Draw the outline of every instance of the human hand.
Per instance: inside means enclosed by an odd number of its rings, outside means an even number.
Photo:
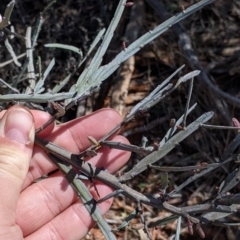
[[[76,195],[74,191],[62,174],[58,172],[36,183],[33,182],[42,176],[56,169],[56,167],[49,159],[44,150],[34,144],[35,129],[39,127],[52,117],[44,112],[33,110],[31,112],[19,106],[13,106],[9,110],[0,112],[1,121],[0,122],[0,190],[1,194],[0,205],[0,239],[9,240],[27,239],[30,240],[44,239],[45,240],[60,239],[69,240],[80,239],[86,235],[94,223],[91,217],[84,206]],[[89,115],[57,126],[51,125],[38,135],[76,154],[87,148],[91,145],[86,136],[92,136],[97,139],[101,138],[113,128],[121,121],[121,117],[114,110],[108,109],[103,109]],[[97,156],[89,159],[90,163],[100,168],[102,167],[113,173],[126,163],[130,155],[128,152],[103,147],[98,152]],[[104,184],[96,181],[96,186],[101,197],[110,194],[112,189]],[[112,200],[110,199],[98,205],[103,214],[111,207]],[[98,198],[96,192],[89,182],[85,181],[95,199]],[[128,143],[127,139],[121,136],[114,136],[112,140]],[[33,116],[35,122],[33,125]]]

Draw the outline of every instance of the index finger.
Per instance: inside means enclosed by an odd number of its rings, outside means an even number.
[[[55,127],[49,136],[45,138],[45,139],[50,141],[59,146],[65,148],[75,154],[79,153],[92,145],[87,136],[91,136],[98,140],[104,136],[110,131],[118,124],[122,121],[122,119],[118,112],[112,109],[102,109],[97,111],[86,116],[81,117]],[[114,136],[119,132],[117,132],[112,136]]]

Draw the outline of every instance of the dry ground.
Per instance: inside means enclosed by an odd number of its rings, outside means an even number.
[[[153,42],[145,47],[131,59],[116,73],[104,83],[99,93],[81,104],[76,111],[72,111],[62,120],[66,121],[100,108],[110,106],[115,108],[124,115],[141,99],[184,63],[186,66],[181,74],[197,69],[202,69],[202,74],[195,81],[191,104],[197,102],[198,106],[188,119],[189,123],[206,111],[214,111],[215,115],[210,124],[223,125],[231,125],[231,117],[240,118],[239,104],[240,82],[240,2],[236,0],[228,1],[219,0],[191,16],[159,37]],[[117,1],[101,0],[59,0],[49,11],[44,14],[44,22],[35,52],[36,56],[40,54],[44,69],[54,56],[57,63],[47,83],[47,88],[51,89],[53,84],[63,79],[73,69],[77,56],[67,51],[46,49],[42,46],[47,43],[63,43],[80,47],[85,54],[99,29],[108,26],[116,7]],[[183,114],[188,90],[188,84],[184,84],[170,96],[150,110],[149,114],[138,120],[129,124],[122,129],[122,133],[134,144],[140,144],[143,135],[147,137],[150,145],[161,140],[168,129],[170,119],[177,118]],[[235,137],[236,132],[223,130],[206,130],[202,129],[183,142],[163,159],[163,164],[167,166],[176,166],[194,165],[200,162],[213,162],[218,161],[227,144]],[[156,1],[150,1],[137,0],[134,7],[126,10],[103,62],[108,63],[121,49],[123,40],[128,45],[138,37],[162,22],[167,13],[161,8],[153,8],[148,4]],[[209,175],[204,177],[185,188],[171,203],[180,206],[202,203],[216,193],[216,189],[226,177],[227,173],[221,170],[216,171]],[[11,21],[17,33],[25,35],[26,26],[34,25],[39,12],[48,4],[49,0],[18,0]],[[123,196],[115,197],[111,210],[105,215],[113,228],[121,224],[124,218],[136,208],[135,204]],[[135,189],[144,193],[154,193],[158,190],[160,183],[159,171],[149,170],[131,181],[129,185]],[[240,238],[240,233],[238,227],[228,228],[210,226],[203,226],[207,239],[225,239],[234,240]],[[116,233],[118,239],[145,239],[142,230],[133,229],[134,224],[140,223],[140,219],[136,217],[128,227]],[[163,5],[170,15],[177,13],[182,7],[186,8],[197,1],[159,1],[155,0]],[[165,240],[174,233],[176,226],[176,221],[161,229],[151,229],[153,239]],[[19,68],[12,63],[0,69],[0,77],[10,83],[19,74]],[[170,174],[169,191],[184,181],[191,173]],[[168,217],[168,213],[145,207],[144,212],[146,220]],[[5,35],[0,38],[0,63],[10,59],[9,55],[4,46]],[[183,50],[180,37],[184,32],[192,42],[192,50],[187,52]],[[24,44],[19,40],[12,40],[12,44],[17,55],[24,53]],[[104,239],[98,229],[94,228],[85,239]],[[134,154],[124,170],[131,168],[141,157]],[[184,228],[180,239],[193,239]],[[66,89],[75,82],[83,67],[74,76]],[[0,6],[1,13],[9,1],[2,0]],[[233,171],[237,166],[226,166],[229,172]],[[235,215],[230,221],[239,221],[239,215]],[[240,191],[238,185],[233,192]],[[194,239],[201,238],[195,233]],[[22,82],[24,87],[28,82]],[[191,59],[195,55],[195,62]]]

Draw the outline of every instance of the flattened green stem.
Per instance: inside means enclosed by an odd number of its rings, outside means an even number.
[[[55,94],[48,94],[50,93],[44,94],[37,94],[33,95],[25,94],[16,94],[0,95],[0,102],[15,101],[27,102],[40,103],[45,103],[49,101],[49,100],[56,101],[60,101],[65,99],[70,98],[74,95],[74,93],[68,92],[64,93],[63,91],[63,93]]]
[[[118,149],[132,152],[139,153],[149,153],[153,151],[153,149],[149,148],[140,147],[135,145],[120,143],[122,142],[105,141],[103,141],[99,143],[101,144],[99,145],[108,146],[110,148]]]
[[[117,190],[122,188],[123,192],[122,194],[137,202],[146,203],[144,204],[150,205],[157,208],[162,208],[162,204],[163,202],[161,198],[155,198],[151,196],[146,196],[134,190],[126,185],[121,183],[121,180],[130,179],[132,178],[132,173],[131,171],[124,175],[119,179],[105,171],[101,169],[98,169],[94,166],[84,161],[78,157],[78,155],[72,153],[67,150],[45,140],[41,139],[36,136],[35,143],[43,148],[48,152],[51,153],[63,161],[64,161],[77,168],[83,173],[88,176],[93,177]],[[166,150],[161,150],[154,152],[150,154],[150,160],[145,161],[148,156],[143,159],[140,163],[144,160],[144,164],[141,164],[141,169],[137,168],[137,171],[141,172],[148,167],[148,165],[157,161],[160,159],[160,156],[165,156],[175,145],[178,140],[180,141],[187,137],[191,133],[196,130],[201,122],[205,122],[211,118],[213,114],[212,111],[204,114],[191,124],[184,130],[172,137],[171,145],[166,143]],[[135,173],[136,169],[136,165],[133,173]]]
[[[189,125],[186,129],[179,132],[171,138],[157,151],[155,151],[150,154],[144,158],[136,165],[132,168],[132,170],[126,173],[121,177],[120,176],[120,181],[122,182],[130,179],[147,169],[149,165],[150,165],[158,161],[162,158],[174,148],[178,144],[187,137],[199,128],[201,124],[207,121],[212,118],[213,114],[213,112],[207,112],[201,116],[196,120]]]
[[[116,239],[110,227],[104,218],[94,199],[90,193],[88,189],[82,181],[77,177],[79,175],[68,165],[60,162],[58,158],[52,154],[50,152],[49,156],[51,159],[58,167],[65,176],[79,197],[82,201],[89,213],[92,217],[93,219],[98,225],[102,232],[106,240],[112,240]]]
[[[97,80],[94,81],[99,83],[106,79],[114,72],[115,72],[122,62],[126,61],[128,58],[132,56],[141,49],[147,44],[152,41],[166,31],[173,25],[177,23],[186,18],[195,12],[199,10],[205,6],[215,1],[216,0],[203,0],[193,5],[181,12],[175,15],[164,22],[158,26],[154,29],[145,34],[139,38],[131,44],[123,51],[116,56],[115,59],[108,64],[99,68],[93,75],[92,77]]]
[[[84,174],[90,177],[90,178],[93,177],[106,184],[109,186],[113,187],[115,189],[122,189],[124,195],[134,200],[135,201],[139,201],[155,207],[157,208],[161,208],[162,200],[150,196],[146,196],[136,191],[124,184],[121,184],[117,178],[106,171],[99,169],[92,165],[87,162],[84,161],[77,156],[79,155],[73,154],[67,150],[60,147],[52,143],[42,139],[36,136],[35,139],[35,143],[46,150],[48,153],[52,153],[53,155],[57,157],[61,160],[68,163],[69,164],[78,169]]]
[[[218,167],[222,164],[220,163],[215,163],[211,164],[191,166],[179,167],[171,167],[157,166],[151,165],[148,167],[155,169],[156,169],[163,172],[181,172],[185,171],[184,172],[188,171],[204,169],[212,167]]]
[[[13,9],[15,4],[15,1],[14,0],[10,2],[7,6],[4,13],[4,16],[1,22],[0,23],[0,30],[1,30],[6,27],[10,24],[10,19],[12,12]]]

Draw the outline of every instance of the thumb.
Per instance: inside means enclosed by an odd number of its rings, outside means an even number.
[[[0,211],[1,215],[0,222],[0,227],[9,227],[15,225],[15,212],[18,199],[21,189],[23,183],[25,179],[29,167],[30,159],[31,159],[35,133],[33,117],[28,109],[18,106],[14,106],[7,110],[3,117],[0,121],[0,191],[1,195],[0,202]]]

